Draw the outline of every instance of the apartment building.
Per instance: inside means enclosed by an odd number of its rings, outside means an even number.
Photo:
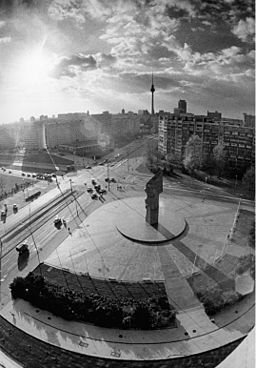
[[[175,157],[178,161],[184,158],[186,144],[191,135],[196,134],[202,139],[202,160],[207,160],[213,149],[222,140],[227,152],[227,158],[231,166],[242,171],[247,167],[254,163],[254,152],[255,138],[254,129],[242,126],[238,124],[234,125],[221,121],[217,122],[212,120],[208,117],[203,115],[187,115],[179,116],[169,113],[162,113],[159,117],[159,136],[158,149],[166,158],[171,157]]]
[[[13,149],[17,146],[18,142],[18,132],[16,124],[9,124],[7,125],[1,125],[0,128],[0,151],[4,150],[8,150]]]
[[[45,148],[44,123],[43,121],[28,121],[19,125],[19,136],[18,140],[19,142],[19,146],[22,147],[26,148],[28,150],[39,150]]]
[[[109,135],[111,139],[113,139],[117,141],[128,136],[136,136],[140,131],[140,118],[137,113],[130,112],[126,113],[122,109],[122,113],[112,114],[105,110],[102,114],[96,114],[90,115],[94,118],[100,123],[100,132]]]
[[[46,143],[49,148],[55,148],[61,145],[76,145],[84,143],[89,139],[94,139],[98,137],[99,131],[99,123],[94,119],[92,117],[85,114],[83,116],[79,116],[72,114],[59,114],[57,118],[53,118],[45,120],[45,135]]]

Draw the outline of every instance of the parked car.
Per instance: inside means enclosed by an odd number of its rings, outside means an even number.
[[[13,171],[9,170],[9,174],[13,173],[11,172]]]
[[[20,254],[19,255],[26,253],[29,253],[28,244],[26,243],[20,243],[22,244],[18,244],[16,247],[16,251]]]
[[[93,191],[93,189],[89,187],[88,189],[87,187],[87,192],[90,193],[94,192]]]
[[[92,169],[93,168],[89,165],[88,165],[84,168],[88,169]]]
[[[25,173],[22,172],[21,175],[24,176],[25,176]]]
[[[111,178],[110,181],[114,183],[116,183],[116,179],[115,178]]]
[[[30,177],[32,175],[28,174],[27,173],[27,177]]]
[[[94,200],[98,199],[98,198],[97,194],[93,193],[95,194],[92,194],[91,198]]]

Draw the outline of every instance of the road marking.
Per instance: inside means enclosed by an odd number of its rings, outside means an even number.
[[[3,279],[2,277],[0,281],[3,282],[7,276],[9,274],[7,274],[3,276]]]

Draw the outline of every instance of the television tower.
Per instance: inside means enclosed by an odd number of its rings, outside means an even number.
[[[151,115],[154,115],[154,96],[155,88],[153,82],[153,72],[152,74],[152,83],[151,88],[150,90],[152,95],[151,106]]]

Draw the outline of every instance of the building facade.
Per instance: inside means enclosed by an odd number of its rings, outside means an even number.
[[[180,161],[184,159],[186,144],[190,137],[194,134],[200,137],[202,141],[202,145],[201,160],[207,160],[213,152],[213,148],[220,142],[223,142],[227,155],[227,159],[231,167],[233,167],[238,171],[243,171],[254,163],[254,154],[255,138],[254,129],[238,125],[227,124],[221,121],[217,122],[210,119],[209,117],[201,115],[187,116],[179,116],[169,113],[162,113],[159,117],[159,129],[158,134],[159,138],[158,145],[159,150],[167,159]]]
[[[99,132],[99,125],[97,121],[91,117],[85,114],[79,117],[69,114],[65,114],[65,116],[58,116],[58,118],[53,118],[45,120],[45,138],[47,147],[52,148],[56,148],[61,145],[80,145],[85,142],[89,139],[97,139]]]
[[[18,144],[18,129],[17,124],[10,124],[6,125],[1,125],[0,128],[0,151],[7,150],[11,150],[16,148]]]
[[[246,113],[242,114],[244,115],[244,126],[248,127],[255,128],[255,115],[251,115]]]
[[[137,113],[130,112],[126,113],[124,112],[117,114],[110,114],[107,110],[101,114],[96,114],[90,115],[99,122],[100,128],[100,133],[106,134],[110,136],[110,139],[114,139],[116,141],[123,138],[132,137],[138,135],[140,131],[140,118]]]
[[[26,122],[22,123],[19,128],[19,146],[26,149],[27,150],[40,150],[44,148],[45,148],[45,138],[44,133],[45,135],[44,128],[45,130],[44,123],[45,122],[37,120],[39,121],[34,121]]]

